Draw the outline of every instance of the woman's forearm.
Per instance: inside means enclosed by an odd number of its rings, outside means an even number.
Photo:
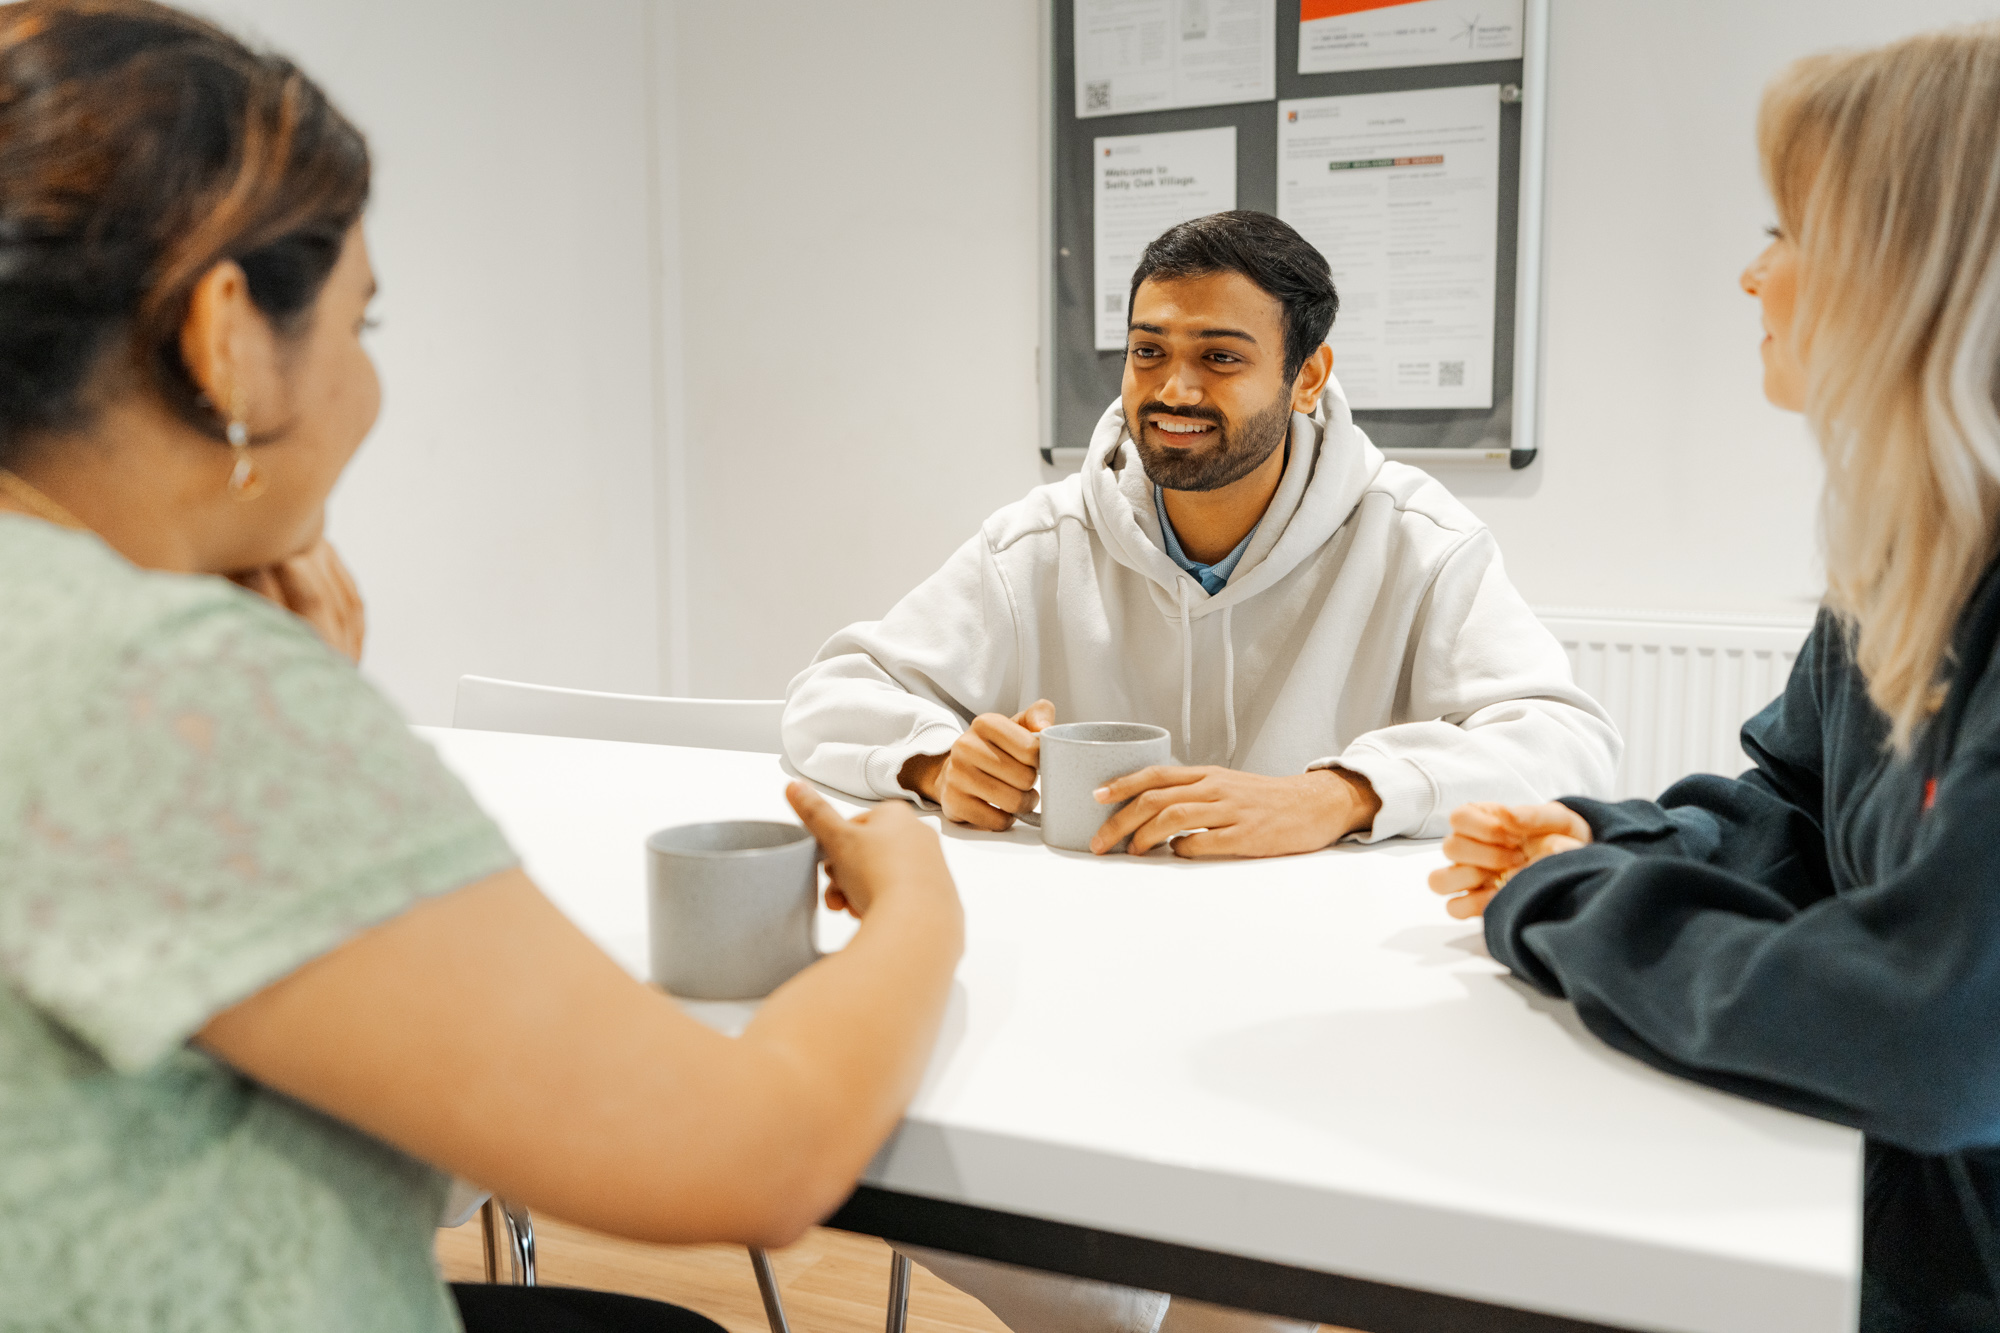
[[[745,1038],[733,1040],[702,1027],[656,990],[636,984],[513,870],[386,922],[213,1018],[196,1042],[254,1079],[510,1199],[600,1230],[651,1241],[784,1243],[839,1203],[915,1087],[944,1003],[961,936],[955,896],[885,895],[847,950],[816,965],[773,996]]]
[[[955,900],[910,893],[876,905],[847,946],[795,978],[770,997],[739,1041],[761,1061],[767,1061],[772,1094],[790,1104],[791,1143],[784,1155],[793,1166],[777,1190],[794,1204],[802,1226],[818,1221],[844,1198],[886,1136],[893,1130],[923,1076],[946,1008],[964,932]]]

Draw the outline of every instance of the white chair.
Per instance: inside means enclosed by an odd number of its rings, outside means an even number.
[[[784,704],[782,700],[729,700],[612,694],[462,675],[456,693],[452,726],[458,728],[780,754],[780,727]]]
[[[729,700],[609,694],[467,675],[460,677],[454,701],[453,726],[458,728],[779,754],[783,700]],[[515,1285],[536,1284],[532,1221],[526,1208],[489,1195],[481,1208],[488,1282],[499,1281],[503,1246]],[[790,1333],[774,1271],[764,1250],[751,1246],[749,1252],[771,1333]]]

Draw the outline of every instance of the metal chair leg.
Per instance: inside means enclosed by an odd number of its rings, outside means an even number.
[[[911,1281],[911,1259],[899,1251],[892,1251],[892,1258],[886,1320],[886,1333],[905,1333]]]
[[[480,1206],[485,1277],[487,1284],[497,1284],[500,1280],[500,1247],[499,1232],[503,1225],[501,1207],[498,1200],[489,1195]]]
[[[534,1229],[528,1208],[507,1203],[504,1207],[514,1262],[514,1279],[516,1285],[533,1286],[537,1284]]]
[[[790,1333],[774,1271],[765,1250],[755,1247],[749,1247],[748,1252],[756,1278],[771,1333]]]
[[[530,1213],[526,1207],[508,1203],[491,1195],[482,1206],[481,1212],[486,1278],[489,1283],[500,1283],[502,1236],[504,1230],[509,1273],[507,1280],[513,1285],[536,1286],[534,1231]]]

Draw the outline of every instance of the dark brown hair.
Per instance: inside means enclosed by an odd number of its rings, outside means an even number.
[[[0,6],[0,467],[38,433],[75,427],[88,420],[94,377],[119,357],[190,423],[218,435],[222,424],[189,375],[178,346],[193,289],[214,264],[231,259],[243,266],[252,300],[283,335],[302,326],[367,199],[371,169],[365,140],[308,78],[281,56],[256,53],[212,24],[146,0],[28,0]]]
[[[1248,210],[1234,210],[1193,218],[1170,227],[1146,247],[1132,277],[1128,298],[1128,318],[1139,287],[1148,279],[1170,281],[1228,271],[1242,275],[1281,303],[1285,319],[1284,381],[1294,382],[1302,366],[1325,340],[1336,318],[1339,302],[1327,259],[1292,227],[1271,214]]]

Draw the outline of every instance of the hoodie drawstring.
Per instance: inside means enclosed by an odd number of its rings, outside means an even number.
[[[1231,620],[1233,605],[1225,606],[1222,614],[1222,633],[1224,641],[1224,658],[1225,748],[1224,767],[1233,767],[1237,736],[1234,714],[1233,639]]]
[[[1187,583],[1176,583],[1176,597],[1180,618],[1183,657],[1181,728],[1183,744],[1179,761],[1184,764],[1196,763],[1192,745],[1192,679],[1194,650]],[[1233,606],[1225,606],[1221,614],[1221,630],[1224,643],[1223,674],[1225,730],[1224,766],[1232,766],[1237,742],[1237,730],[1234,712],[1234,660],[1232,624]]]
[[[1187,596],[1187,585],[1185,581],[1177,581],[1175,585],[1181,625],[1183,653],[1183,690],[1181,716],[1182,751],[1180,763],[1193,764],[1191,717],[1193,652],[1191,624]]]

